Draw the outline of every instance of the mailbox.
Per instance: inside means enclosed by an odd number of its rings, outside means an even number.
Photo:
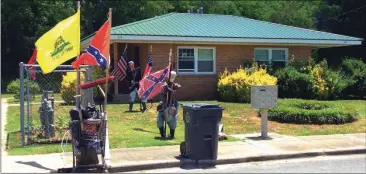
[[[251,86],[251,106],[254,108],[260,108],[258,109],[267,108],[272,108],[276,106],[277,105],[278,93],[278,86],[276,85],[261,85],[259,86]]]

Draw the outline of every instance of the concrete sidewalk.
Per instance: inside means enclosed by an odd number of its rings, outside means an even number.
[[[360,134],[346,134],[318,136],[308,136],[294,137],[275,134],[268,134],[272,139],[263,140],[258,137],[261,134],[239,135],[234,135],[235,137],[243,139],[243,141],[235,142],[219,142],[218,159],[214,162],[217,164],[227,164],[254,161],[260,161],[289,158],[297,158],[313,156],[326,155],[361,154],[366,154],[366,133]],[[112,157],[112,167],[110,172],[122,172],[171,167],[184,167],[185,165],[202,164],[208,161],[195,161],[179,158],[179,146],[162,146],[160,147],[138,148],[112,149],[111,153]],[[61,154],[33,155],[29,156],[3,156],[2,163],[2,172],[6,173],[10,172],[14,173],[18,172],[37,173],[49,172],[64,167],[71,167],[72,162],[71,153],[66,153],[62,159]]]

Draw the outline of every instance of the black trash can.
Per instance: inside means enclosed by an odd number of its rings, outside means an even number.
[[[221,121],[223,108],[218,105],[213,104],[197,103],[191,103],[187,104],[182,104],[183,110],[183,120],[185,124],[185,142],[182,142],[180,147],[181,155],[190,159],[195,160],[199,160],[208,159],[215,160],[217,159],[218,145],[218,125]]]

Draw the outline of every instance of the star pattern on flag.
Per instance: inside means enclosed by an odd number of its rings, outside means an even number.
[[[164,79],[168,72],[168,68],[164,69],[163,73],[158,77],[160,78],[157,78],[152,75],[147,76],[146,79],[150,81],[151,82],[153,82],[153,85],[148,88],[143,94],[141,97],[142,100],[144,100],[148,98],[153,90],[154,90],[158,83],[161,83]]]
[[[93,46],[92,45],[89,45],[88,49],[87,47],[87,53],[93,57],[96,61],[98,65],[104,68],[106,67],[106,61],[107,63],[105,56],[100,53],[100,50],[99,50]]]

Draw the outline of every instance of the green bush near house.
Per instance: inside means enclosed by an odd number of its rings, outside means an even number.
[[[13,94],[14,98],[16,99],[20,99],[20,81],[21,80],[17,79],[10,82],[7,87],[7,92]],[[27,86],[29,82],[29,88],[31,95],[32,93],[31,100],[33,100],[35,99],[35,94],[39,92],[40,92],[40,88],[38,84],[36,82],[25,79],[24,80],[24,92],[26,95]],[[25,100],[27,100],[26,97]]]
[[[278,95],[283,98],[295,98],[310,99],[314,94],[312,86],[311,77],[310,75],[303,73],[298,72],[294,67],[285,67],[287,68],[277,70],[274,75],[277,77],[278,81]]]
[[[274,121],[285,123],[310,124],[338,124],[349,123],[357,120],[359,115],[357,111],[353,108],[344,106],[337,104],[325,101],[306,100],[294,99],[286,99],[280,101],[279,105],[275,108],[269,109],[268,114],[268,119]]]
[[[303,72],[310,75],[311,76],[312,86],[313,90],[314,88],[314,99],[319,99],[324,100],[335,99],[340,98],[342,91],[346,88],[348,84],[347,83],[341,76],[339,71],[333,70],[330,69],[326,60],[321,61],[318,63],[316,63],[311,59],[310,58],[309,65],[303,68],[302,71]]]
[[[366,96],[366,64],[361,60],[350,58],[346,59],[344,59],[341,66],[343,78],[348,80],[348,84],[346,88],[344,89],[343,94],[345,96],[353,95],[354,96],[362,97]]]
[[[285,68],[276,70],[274,74],[278,80],[279,98],[295,98],[308,99],[329,100],[333,100],[343,98],[347,98],[351,95],[361,97],[366,95],[366,64],[359,60],[349,59],[344,60],[342,67],[335,69],[329,68],[326,60],[316,62],[310,59],[306,65],[298,69],[294,67],[292,63]]]

